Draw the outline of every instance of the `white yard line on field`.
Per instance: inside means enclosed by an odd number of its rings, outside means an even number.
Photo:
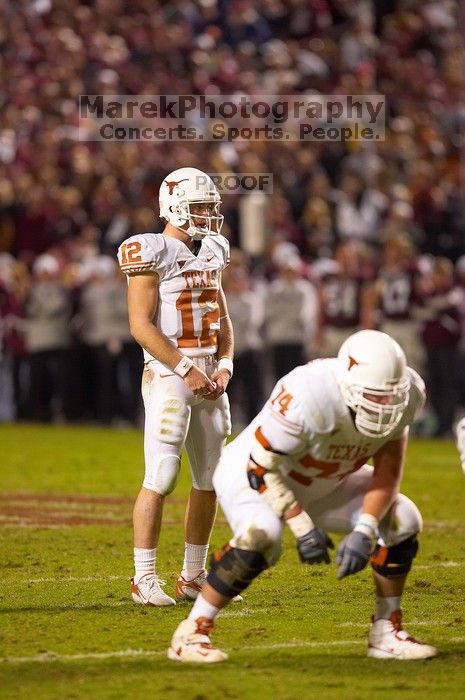
[[[46,663],[74,661],[103,660],[117,658],[161,658],[166,657],[166,650],[151,651],[138,649],[128,649],[107,652],[72,654],[57,654],[50,652],[33,656],[15,657],[0,657],[0,664]],[[353,640],[323,641],[319,642],[295,640],[290,642],[241,646],[240,651],[262,651],[295,648],[303,648],[324,649],[330,647],[366,646],[366,640]],[[449,643],[465,643],[465,637],[454,637],[449,639]]]
[[[166,656],[166,651],[152,651],[132,649],[108,652],[66,655],[62,655],[51,652],[35,655],[37,656],[15,657],[0,657],[0,663],[20,664],[21,663],[45,663],[65,661],[97,660],[115,658],[154,657],[162,657]],[[241,646],[240,650],[267,650],[293,648],[322,648],[330,646],[348,646],[366,644],[366,642],[361,640],[345,640],[321,642],[296,641],[298,640],[284,643],[266,644],[250,646]]]
[[[242,617],[251,616],[256,614],[256,609],[240,606],[234,603],[232,606],[226,609],[219,612],[219,616],[222,618],[235,618]],[[243,604],[246,605],[246,603]]]
[[[0,579],[0,584],[25,584],[54,583],[58,584],[70,582],[84,582],[103,581],[130,580],[130,574],[126,575],[87,576],[79,577],[72,576],[60,578],[61,577],[44,577],[28,579],[20,579],[14,578]],[[425,564],[413,565],[412,574],[419,570],[432,570],[439,567],[448,568],[465,567],[465,561],[460,562],[452,561],[446,561],[442,562],[436,562],[429,564]],[[161,578],[170,579],[170,574],[165,574],[161,573]]]
[[[72,576],[60,578],[61,577],[42,577],[31,579],[24,579],[20,580],[16,579],[0,579],[0,583],[22,584],[51,583],[55,583],[60,584],[70,582],[86,582],[99,581],[130,580],[130,576],[113,575],[99,576],[92,576],[76,577]]]
[[[149,657],[163,656],[166,652],[160,651],[152,651],[128,649],[126,650],[96,653],[62,655],[49,652],[28,657],[8,657],[0,658],[0,663],[10,663],[14,664],[21,663],[47,663],[59,661],[101,660],[112,658]]]
[[[417,570],[423,570],[432,569],[438,567],[450,568],[461,567],[465,566],[465,562],[447,561],[443,562],[436,562],[433,564],[423,564],[413,565],[413,570],[412,568],[413,574]]]
[[[436,627],[441,626],[451,626],[451,622],[443,620],[408,620],[406,623],[406,627],[415,626]],[[334,626],[344,628],[367,628],[369,625],[368,621],[364,623],[358,622],[348,621],[346,622],[338,623]]]

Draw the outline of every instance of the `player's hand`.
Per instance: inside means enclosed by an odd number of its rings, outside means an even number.
[[[194,365],[193,365],[184,377],[184,381],[193,394],[197,396],[205,397],[215,391],[215,384],[204,372]]]
[[[283,517],[285,513],[295,501],[295,497],[293,493],[284,483],[280,474],[272,472],[256,464],[250,459],[248,467],[247,474],[250,487],[258,492],[279,518]]]
[[[297,538],[297,548],[301,562],[308,564],[314,564],[324,562],[329,564],[331,560],[327,549],[334,549],[334,544],[330,537],[320,527],[315,527],[304,535]]]
[[[230,375],[227,369],[221,369],[216,371],[211,375],[210,379],[216,386],[214,390],[208,394],[205,394],[205,399],[210,400],[215,400],[224,393],[226,389],[230,379]]]
[[[255,464],[250,460],[247,470],[247,475],[250,487],[260,493],[264,493],[267,489],[264,477],[269,472],[264,468]]]
[[[336,563],[340,565],[337,578],[341,579],[348,575],[356,573],[364,569],[368,562],[371,553],[372,545],[372,539],[367,535],[358,531],[353,531],[343,539],[338,548],[336,555]]]

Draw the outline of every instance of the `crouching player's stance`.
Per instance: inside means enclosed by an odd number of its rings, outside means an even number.
[[[231,541],[213,556],[207,579],[188,617],[180,624],[173,637],[167,656],[172,660],[205,663],[223,661],[228,655],[211,645],[209,636],[217,613],[240,593],[264,570],[278,561],[284,522],[289,525],[296,536],[299,555],[303,562],[329,561],[328,550],[332,543],[323,530],[349,533],[341,542],[336,555],[339,579],[362,570],[371,562],[376,594],[375,610],[368,640],[368,656],[385,659],[423,659],[436,655],[436,649],[413,638],[401,626],[401,598],[407,576],[418,548],[417,536],[422,526],[421,515],[413,502],[399,492],[409,427],[424,402],[424,385],[419,375],[407,367],[404,352],[391,337],[378,331],[366,330],[356,333],[343,343],[337,358],[318,360],[295,369],[279,381],[259,415],[225,450],[214,477],[214,486],[234,535]],[[374,467],[365,464],[372,456]]]

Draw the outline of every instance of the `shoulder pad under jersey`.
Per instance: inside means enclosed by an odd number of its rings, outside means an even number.
[[[215,236],[209,236],[205,239],[207,245],[212,252],[214,252],[219,261],[220,265],[220,269],[224,269],[229,263],[230,252],[230,248],[229,241],[223,236],[219,234]]]
[[[407,367],[407,372],[411,383],[410,385],[409,400],[404,416],[408,424],[412,423],[422,408],[425,402],[426,393],[424,381],[416,371],[409,367]]]
[[[147,233],[135,235],[125,240],[120,246],[118,250],[118,260],[122,271],[126,274],[137,272],[152,271],[156,272],[160,268],[161,262],[166,252],[166,239],[162,234]]]
[[[309,434],[317,434],[331,432],[335,427],[339,418],[348,411],[342,400],[341,393],[335,377],[334,367],[337,361],[330,359],[323,359],[310,362],[293,370],[283,379],[287,389],[291,394],[294,392],[298,401],[301,423]]]

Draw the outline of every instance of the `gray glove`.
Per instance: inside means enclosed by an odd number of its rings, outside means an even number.
[[[356,573],[364,569],[368,562],[371,553],[372,545],[371,539],[364,533],[354,530],[341,541],[336,554],[336,563],[340,565],[337,578],[341,579],[348,575]]]
[[[309,564],[322,563],[320,562],[330,563],[330,557],[327,548],[334,549],[334,544],[330,537],[319,527],[315,527],[304,535],[297,538],[297,548],[301,562]]]

